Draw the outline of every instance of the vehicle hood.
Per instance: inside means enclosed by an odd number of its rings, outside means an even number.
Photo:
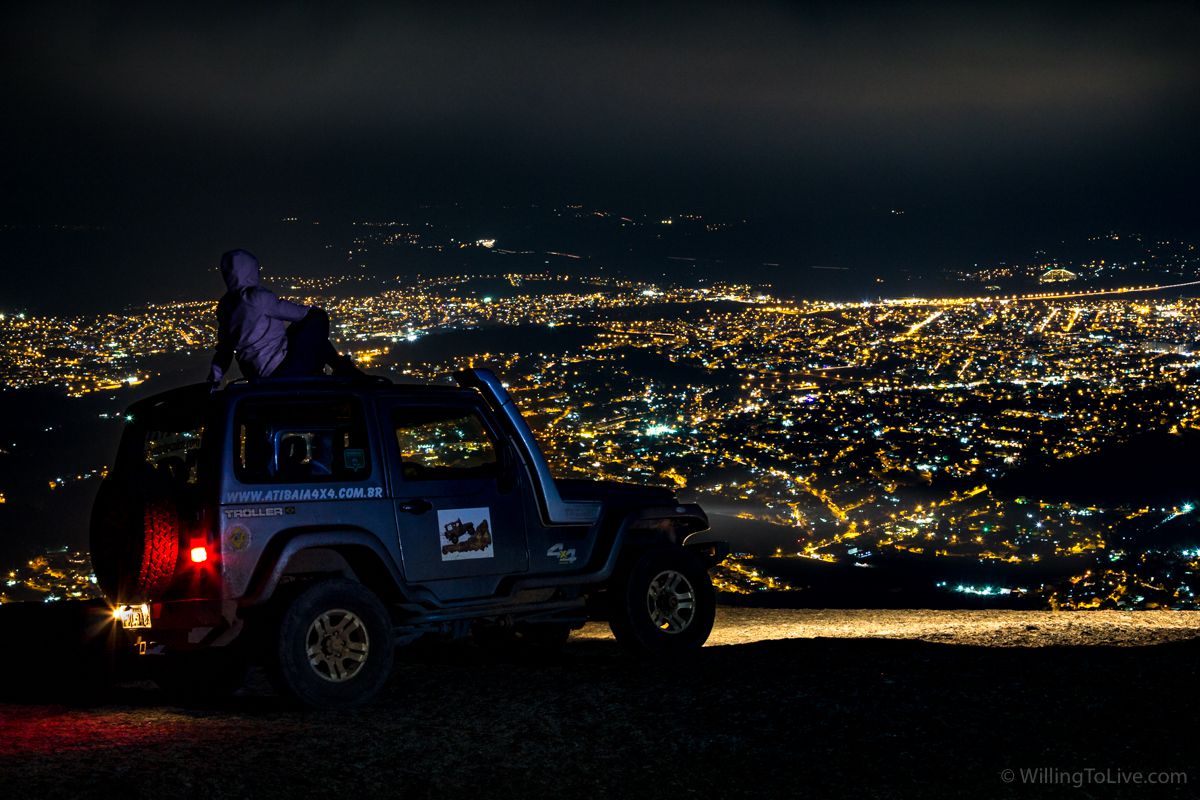
[[[563,499],[570,501],[601,501],[608,505],[627,506],[672,505],[677,502],[673,492],[669,489],[661,487],[650,487],[614,481],[585,480],[581,479],[557,479],[556,484]]]

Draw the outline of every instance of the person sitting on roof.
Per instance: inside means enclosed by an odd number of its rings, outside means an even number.
[[[260,265],[256,257],[248,251],[239,249],[227,252],[221,256],[220,271],[228,289],[217,306],[218,336],[216,352],[212,360],[208,380],[214,390],[219,387],[235,356],[244,377],[249,379],[316,376],[325,374],[325,366],[330,366],[335,376],[363,376],[348,355],[339,354],[329,339],[329,317],[323,308],[302,306],[280,298],[260,284]]]

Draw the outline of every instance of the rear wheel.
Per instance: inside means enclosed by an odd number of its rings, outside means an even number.
[[[295,596],[283,613],[280,621],[271,664],[272,681],[280,692],[304,705],[316,708],[350,707],[365,703],[378,693],[390,675],[394,656],[394,637],[389,615],[377,596],[360,584],[344,579],[317,582]]]
[[[701,647],[710,634],[715,618],[715,591],[703,562],[683,547],[656,547],[639,555],[618,573],[609,592],[612,604],[610,626],[619,644],[638,655],[665,656],[683,653]]]

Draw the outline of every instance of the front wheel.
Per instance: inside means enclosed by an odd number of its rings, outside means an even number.
[[[716,595],[705,566],[695,555],[680,547],[660,547],[643,552],[615,577],[610,593],[612,600],[610,626],[619,644],[638,655],[666,656],[678,654],[701,647],[710,634],[715,618]]]
[[[389,615],[377,596],[360,584],[344,579],[319,581],[298,594],[287,607],[280,620],[271,672],[273,682],[282,693],[304,705],[316,708],[335,708],[356,706],[367,702],[379,692],[390,675],[394,657],[394,637]]]

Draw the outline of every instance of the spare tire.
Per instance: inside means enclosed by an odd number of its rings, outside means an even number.
[[[152,468],[134,475],[110,475],[101,483],[92,511],[90,526],[90,548],[93,567],[99,586],[110,601],[123,603],[158,599],[171,583],[178,564],[181,529],[179,504],[170,478]]]

